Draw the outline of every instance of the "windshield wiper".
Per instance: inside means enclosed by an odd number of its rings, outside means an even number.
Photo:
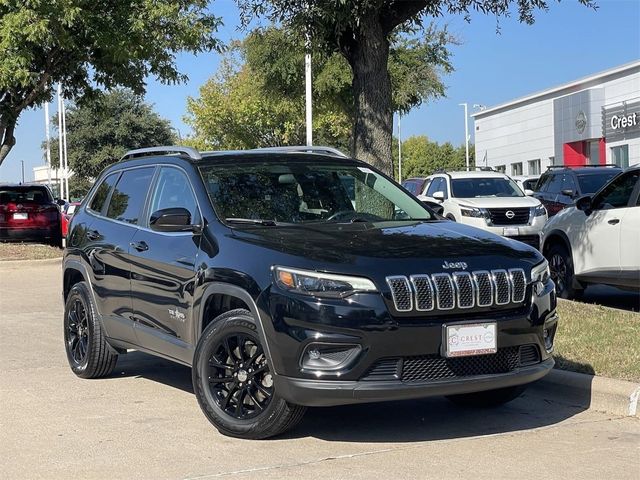
[[[246,224],[259,225],[268,226],[277,226],[277,222],[273,220],[258,219],[240,218],[233,217],[224,218],[226,223]]]

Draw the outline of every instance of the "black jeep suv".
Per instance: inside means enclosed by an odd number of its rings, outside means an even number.
[[[300,421],[306,406],[325,406],[445,395],[461,405],[493,406],[514,399],[529,383],[544,376],[554,365],[551,353],[557,322],[555,293],[546,262],[539,252],[527,245],[438,217],[384,174],[362,162],[329,153],[274,149],[239,152],[199,152],[183,147],[160,147],[129,152],[122,161],[104,170],[72,219],[63,264],[64,336],[69,364],[78,377],[93,378],[111,374],[118,356],[133,348],[191,366],[195,394],[205,415],[223,434],[246,438],[265,438],[282,432]]]

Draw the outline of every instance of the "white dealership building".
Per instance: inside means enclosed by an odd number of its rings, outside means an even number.
[[[616,164],[624,167],[640,163],[640,60],[624,65],[486,109],[473,114],[474,120],[476,162],[478,166],[489,166],[512,175],[538,175],[550,165]]]

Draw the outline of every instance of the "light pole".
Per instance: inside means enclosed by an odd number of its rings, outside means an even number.
[[[24,160],[21,160],[22,179],[22,183],[23,185],[25,180],[24,177]]]
[[[402,150],[401,127],[401,115],[402,114],[398,113],[398,156],[399,154],[398,160],[399,158],[398,167],[398,183],[402,183]]]
[[[312,129],[312,70],[310,48],[311,48],[310,37],[308,32],[306,38],[305,69],[305,97],[306,119],[306,142],[307,146],[313,146]]]
[[[465,101],[465,103],[460,103],[459,106],[463,106],[464,108],[465,131],[465,151],[466,167],[467,172],[470,170],[469,161],[469,144],[468,121],[468,105]]]

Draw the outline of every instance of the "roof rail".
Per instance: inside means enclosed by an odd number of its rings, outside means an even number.
[[[344,153],[337,149],[333,147],[325,146],[283,146],[281,147],[267,147],[252,149],[252,151],[259,152],[303,152],[312,153],[327,154],[344,158],[348,157]]]
[[[606,167],[616,167],[620,168],[620,166],[616,164],[584,164],[582,165],[553,165],[547,166],[547,170],[554,169],[561,169],[566,168],[564,169],[577,168],[583,168]]]
[[[125,153],[120,160],[156,155],[177,154],[183,154],[194,160],[201,160],[202,158],[201,154],[194,148],[182,146],[159,146],[155,147],[150,147],[131,150]]]

